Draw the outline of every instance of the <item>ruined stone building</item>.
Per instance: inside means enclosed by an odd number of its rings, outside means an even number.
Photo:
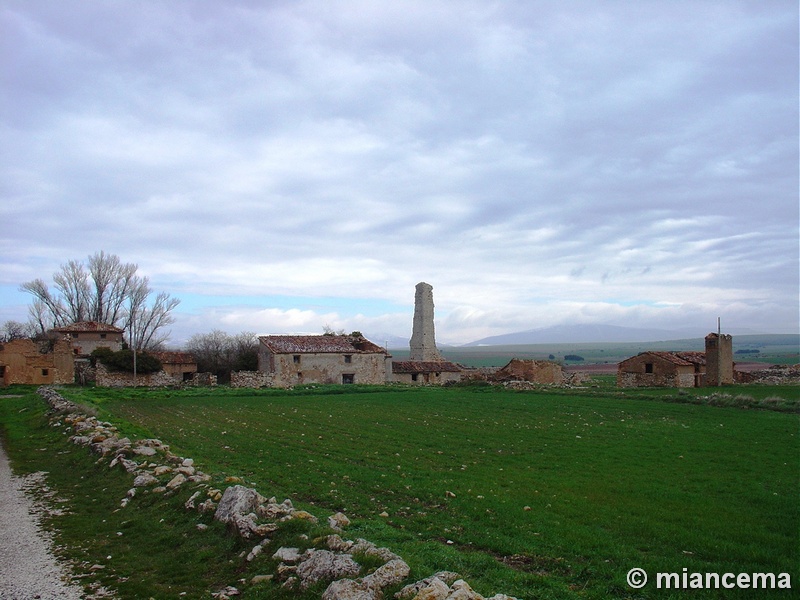
[[[275,335],[259,337],[259,354],[258,359],[259,371],[270,375],[274,387],[288,387],[308,383],[331,384],[384,384],[388,377],[391,355],[383,348],[371,342],[362,336],[340,335]]]
[[[149,353],[156,357],[162,365],[163,371],[177,383],[192,381],[194,376],[198,370],[196,359],[192,354],[184,352],[172,351],[158,351]]]
[[[0,381],[2,385],[23,384],[33,385],[56,384],[71,384],[74,380],[74,367],[73,350],[69,342],[64,339],[45,339],[39,340],[20,339],[0,344]]]
[[[622,387],[697,387],[730,384],[734,382],[734,368],[732,346],[732,336],[724,334],[720,337],[717,333],[709,333],[705,339],[705,352],[666,352],[646,351],[620,362],[617,373],[617,386]]]
[[[413,384],[441,384],[453,381],[459,381],[462,377],[462,369],[459,365],[445,360],[439,352],[435,340],[433,289],[431,285],[421,281],[415,287],[415,303],[409,361],[392,361],[390,381]]]

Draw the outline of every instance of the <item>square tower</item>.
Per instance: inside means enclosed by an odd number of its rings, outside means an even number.
[[[705,386],[717,386],[731,384],[734,382],[733,363],[732,336],[725,334],[710,333],[705,338],[706,372]]]

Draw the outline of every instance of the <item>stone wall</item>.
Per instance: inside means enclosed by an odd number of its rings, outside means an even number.
[[[496,371],[492,376],[492,380],[500,382],[513,381],[511,380],[524,381],[541,384],[557,385],[561,385],[565,383],[565,378],[562,366],[557,363],[549,361],[542,361],[519,359],[514,358],[506,366]]]
[[[275,367],[273,383],[274,387],[290,387],[297,385],[316,383],[321,384],[340,384],[344,383],[367,384],[384,384],[386,380],[386,355],[382,353],[346,354],[320,352],[322,353],[305,353],[300,355],[286,354],[275,354],[270,362]],[[345,377],[353,378],[345,382]],[[348,355],[350,362],[345,362]]]
[[[174,376],[162,371],[146,374],[137,374],[134,381],[133,373],[110,371],[99,361],[96,367],[96,385],[100,387],[167,387],[187,385],[192,386],[214,386],[218,383],[216,376],[209,373],[193,373],[191,381],[184,381],[181,376]]]
[[[252,388],[271,387],[273,383],[273,378],[267,373],[256,371],[235,371],[231,373],[231,377],[230,386],[236,388]]]

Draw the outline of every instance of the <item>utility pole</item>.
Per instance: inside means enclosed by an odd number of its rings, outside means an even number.
[[[721,380],[722,353],[721,322],[721,317],[718,317],[718,327],[717,350],[717,385],[718,387],[722,385]]]

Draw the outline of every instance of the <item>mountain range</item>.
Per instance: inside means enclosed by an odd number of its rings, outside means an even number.
[[[695,338],[702,338],[715,329],[681,328],[668,330],[655,328],[637,328],[603,324],[573,324],[571,325],[558,325],[487,337],[460,346],[471,347],[480,346],[571,343],[640,342],[651,342]],[[376,343],[393,348],[408,348],[408,339],[390,334],[382,333],[366,336]],[[733,330],[724,329],[724,333],[739,335],[757,334],[761,332],[741,328]],[[448,345],[439,343],[442,348]]]

